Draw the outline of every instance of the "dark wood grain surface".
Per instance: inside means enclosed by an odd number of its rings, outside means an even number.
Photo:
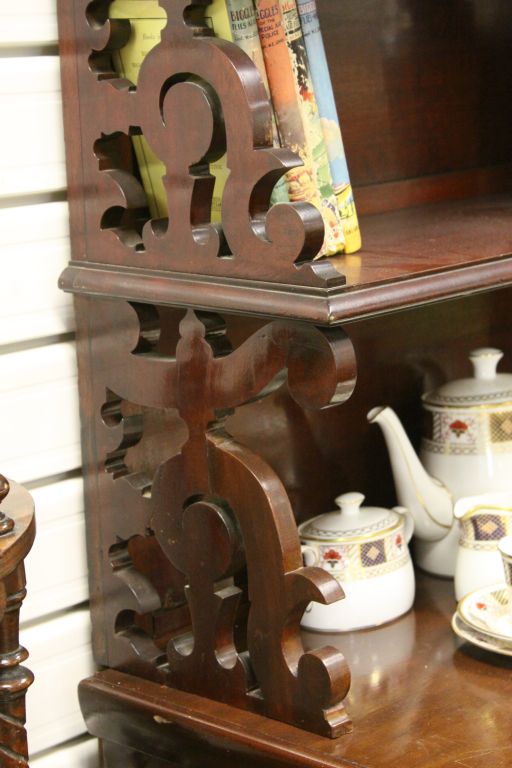
[[[61,278],[61,287],[72,292],[156,302],[162,304],[223,309],[249,314],[283,316],[309,320],[319,324],[336,324],[373,314],[382,313],[506,285],[512,284],[512,194],[501,194],[415,207],[361,217],[363,248],[359,253],[329,259],[346,278],[347,285],[323,291],[282,284],[263,283],[254,280],[226,279],[91,264],[85,267],[77,262],[67,268]]]
[[[173,691],[110,670],[82,683],[81,700],[89,730],[107,740],[118,741],[164,759],[176,766],[259,766],[307,766],[311,768],[507,768],[512,764],[511,726],[512,659],[487,653],[457,640],[449,625],[455,606],[452,581],[417,574],[417,598],[413,610],[401,618],[380,628],[338,635],[303,634],[305,641],[311,648],[328,641],[349,657],[353,676],[352,688],[345,704],[356,724],[353,732],[333,741],[224,705]]]
[[[361,212],[391,212],[360,219],[364,249],[353,257],[335,259],[336,271],[328,262],[289,267],[301,248],[304,233],[293,216],[275,215],[268,232],[275,241],[275,248],[247,231],[247,212],[236,222],[237,192],[223,222],[234,259],[205,258],[216,235],[203,220],[193,237],[174,223],[165,236],[142,236],[142,194],[129,167],[119,168],[118,142],[128,142],[128,136],[98,137],[137,124],[153,102],[143,94],[159,78],[144,77],[137,97],[127,99],[126,83],[112,88],[113,72],[98,79],[87,63],[91,48],[102,48],[109,36],[99,23],[89,28],[85,22],[85,2],[75,3],[74,19],[67,3],[61,2],[60,21],[66,133],[74,139],[67,142],[74,261],[62,279],[62,287],[74,292],[263,315],[287,316],[327,324],[512,283],[510,197],[495,198],[493,194],[510,188],[512,110],[510,105],[512,5],[500,0],[430,5],[426,14],[422,0],[402,0],[396,3],[320,0],[319,9],[356,197],[361,189]],[[226,89],[220,76],[222,55],[205,39],[194,38],[194,45],[205,52],[198,62],[211,58],[209,75],[224,101],[225,114],[238,125],[240,109],[231,104],[236,88]],[[231,134],[231,152],[245,197],[249,191],[250,142],[239,129]],[[170,167],[181,160],[174,144],[154,138]],[[181,171],[180,192],[194,183],[186,165]],[[191,93],[172,114],[184,112],[193,99]],[[255,126],[261,131],[266,119],[254,109]],[[194,259],[184,256],[183,243],[193,244]],[[247,63],[235,57],[235,64],[248,78]],[[162,78],[171,61],[163,57],[159,73]],[[160,136],[157,115],[148,131]],[[129,110],[144,97],[138,116]],[[304,211],[307,241],[312,225]],[[101,0],[94,13],[109,6],[107,0]],[[253,215],[263,215],[261,199]],[[315,250],[311,243],[300,259]],[[112,37],[109,50],[120,44]]]
[[[423,0],[398,0],[391,2],[371,0],[318,0],[318,9],[353,183],[358,186],[420,177],[512,162],[512,112],[510,94],[512,75],[512,5],[506,0],[429,1]]]

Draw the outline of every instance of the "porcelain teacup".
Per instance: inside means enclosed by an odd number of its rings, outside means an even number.
[[[512,594],[512,536],[508,536],[503,538],[499,541],[498,548],[501,555],[505,574],[505,580],[509,588],[509,590]],[[512,600],[511,605],[512,607]]]

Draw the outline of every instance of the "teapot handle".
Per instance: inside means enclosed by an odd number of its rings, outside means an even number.
[[[308,567],[316,565],[318,560],[318,554],[317,550],[313,547],[309,545],[301,545],[301,552],[303,556],[304,564]]]
[[[414,532],[414,521],[412,516],[410,512],[407,508],[400,506],[393,507],[393,511],[399,514],[403,518],[404,524],[404,531],[407,543],[409,543],[411,539]]]

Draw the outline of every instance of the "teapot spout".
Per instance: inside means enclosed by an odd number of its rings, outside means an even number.
[[[444,485],[427,474],[417,456],[395,412],[390,407],[378,407],[371,410],[367,416],[369,423],[378,423],[383,432],[391,463],[399,504],[409,510],[414,521],[414,531],[418,538],[427,541],[438,541],[446,536],[453,524],[453,504],[451,495]]]

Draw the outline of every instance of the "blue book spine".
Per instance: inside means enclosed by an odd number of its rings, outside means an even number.
[[[328,65],[323,42],[315,0],[296,0],[299,13],[311,74],[327,150],[335,194],[338,199],[344,227],[347,252],[352,252],[360,248],[360,236],[347,163]]]

